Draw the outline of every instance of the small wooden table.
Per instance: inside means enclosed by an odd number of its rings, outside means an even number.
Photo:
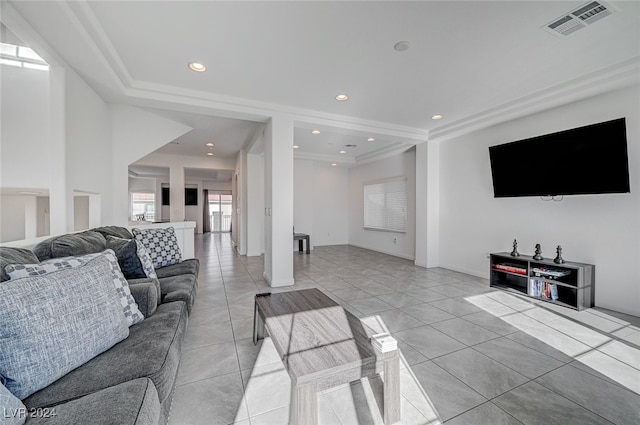
[[[254,344],[264,336],[265,327],[272,339],[275,347],[292,380],[292,397],[290,411],[290,424],[303,425],[317,425],[317,392],[384,371],[384,396],[383,417],[386,425],[400,423],[400,391],[399,358],[397,350],[383,353],[373,347],[369,338],[375,333],[358,319],[316,288],[288,292],[256,295],[254,317]]]
[[[303,241],[306,241],[306,254],[310,254],[310,237],[308,234],[300,233],[294,233],[294,241],[298,240],[299,253],[303,251]]]

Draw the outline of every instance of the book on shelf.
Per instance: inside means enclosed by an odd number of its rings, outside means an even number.
[[[539,298],[557,300],[558,296],[557,286],[556,284],[537,279],[530,279],[528,291],[528,295]]]
[[[496,264],[495,263],[494,268],[498,270],[505,271],[517,274],[523,275],[527,275],[527,269],[524,267],[512,264]]]
[[[532,274],[537,277],[540,277],[552,279],[557,279],[569,275],[571,271],[549,269],[540,267],[536,267],[532,269]]]

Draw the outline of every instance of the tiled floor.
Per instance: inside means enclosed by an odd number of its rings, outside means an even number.
[[[640,319],[595,309],[578,312],[489,289],[485,280],[444,269],[417,268],[409,261],[350,246],[317,247],[310,255],[294,253],[295,287],[283,290],[317,287],[374,328],[388,330],[398,339],[402,354],[401,393],[403,423],[436,425],[501,424],[640,424]],[[262,280],[263,260],[259,257],[236,256],[227,235],[196,236],[196,253],[201,261],[198,295],[188,328],[170,420],[171,425],[213,425],[217,424],[264,425],[287,424],[291,384],[269,337],[254,347],[251,338],[254,293],[271,290]],[[319,423],[326,425],[382,424],[380,411],[381,379],[377,378],[335,388],[319,394]]]

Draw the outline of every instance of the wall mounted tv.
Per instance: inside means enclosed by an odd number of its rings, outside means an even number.
[[[532,138],[489,147],[491,170],[495,197],[553,196],[585,194],[630,193],[630,188],[625,117],[614,120],[595,124]]]
[[[185,188],[185,205],[198,205],[198,195],[197,188]],[[166,206],[170,205],[170,188],[166,187],[161,188],[162,194],[161,193],[162,200],[162,206]]]

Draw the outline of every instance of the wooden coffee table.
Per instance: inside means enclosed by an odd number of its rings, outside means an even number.
[[[383,414],[385,425],[400,423],[399,355],[397,350],[383,353],[373,347],[369,338],[375,333],[358,319],[316,288],[288,292],[256,295],[254,317],[254,344],[263,337],[266,328],[292,380],[293,387],[290,414],[290,424],[309,425],[317,424],[317,392],[384,371],[384,399]]]

